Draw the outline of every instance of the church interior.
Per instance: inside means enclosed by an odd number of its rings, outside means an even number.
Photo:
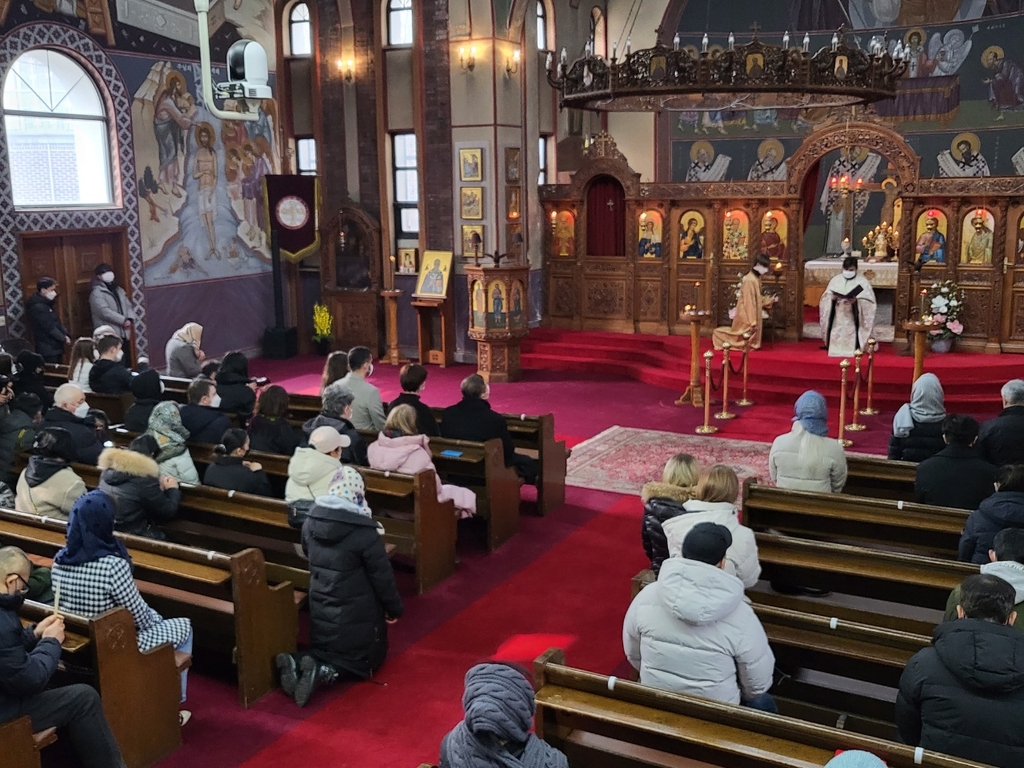
[[[0,344],[14,366],[1,362],[0,434],[0,608],[32,627],[62,618],[60,665],[49,684],[94,687],[124,762],[83,755],[81,734],[33,715],[0,651],[0,731],[17,767],[242,768],[299,765],[477,768],[482,766],[952,768],[1024,765],[1024,635],[1014,613],[983,614],[1010,587],[1024,612],[1024,542],[1011,542],[1024,518],[1024,2],[1006,0],[111,0],[0,0]],[[189,640],[145,646],[146,625],[122,607],[77,608],[65,562],[94,493],[112,504],[109,544],[133,563],[135,585],[158,619],[189,618]],[[50,455],[41,434],[62,419],[89,426],[100,457],[63,463],[82,479],[73,507],[51,517],[31,500],[33,461]],[[140,434],[153,435],[154,494],[173,495],[175,509],[140,535],[125,525],[109,462],[140,449]],[[485,724],[509,703],[473,706],[471,677],[481,667],[496,680],[527,678],[526,719],[514,737]],[[322,654],[368,630],[324,618],[349,609],[361,589],[377,663],[356,672]],[[5,547],[19,547],[57,589],[8,609]],[[207,441],[181,416],[170,438],[149,414],[163,400],[226,418]],[[325,519],[351,483],[359,485],[352,538],[323,547]],[[320,493],[293,494],[302,451],[334,463]],[[938,666],[970,629],[981,684]],[[348,549],[360,535],[369,542],[350,584],[316,557]],[[229,462],[266,480],[265,491],[209,482]],[[81,362],[131,377],[113,391],[77,381]],[[425,465],[387,464],[386,448],[403,440],[420,449]],[[287,451],[255,444],[259,420],[289,433]],[[723,578],[736,599],[726,613],[700,604]],[[165,461],[185,455],[197,480],[170,475]],[[733,562],[742,546],[753,551],[754,576]],[[133,427],[129,411],[147,401],[147,421]],[[97,314],[97,294],[109,298],[112,315]],[[177,368],[183,345],[196,368]]]

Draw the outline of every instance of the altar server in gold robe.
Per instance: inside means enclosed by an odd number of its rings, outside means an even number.
[[[716,350],[722,349],[725,342],[729,343],[732,348],[744,348],[748,342],[742,337],[747,333],[751,334],[749,341],[751,349],[758,349],[761,344],[764,310],[778,300],[773,296],[765,297],[761,295],[761,278],[770,271],[771,260],[766,254],[760,254],[756,258],[750,272],[743,276],[732,325],[716,328],[713,332],[713,345]]]

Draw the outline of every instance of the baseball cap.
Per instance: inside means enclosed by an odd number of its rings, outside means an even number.
[[[339,448],[345,448],[351,446],[351,439],[346,435],[340,434],[334,427],[328,426],[322,426],[313,430],[310,435],[309,442],[310,446],[321,453],[328,454]]]
[[[732,543],[732,535],[728,528],[719,524],[708,522],[696,524],[688,533],[683,540],[682,556],[687,559],[695,560],[712,565],[717,565],[721,562]]]

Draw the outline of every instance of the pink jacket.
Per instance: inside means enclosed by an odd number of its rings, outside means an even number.
[[[456,508],[466,516],[476,514],[476,497],[474,491],[455,485],[442,484],[437,475],[428,446],[428,438],[424,435],[412,435],[391,438],[380,432],[376,441],[368,445],[368,457],[371,468],[383,471],[389,471],[412,475],[427,469],[435,472],[438,498],[443,501],[452,500]]]

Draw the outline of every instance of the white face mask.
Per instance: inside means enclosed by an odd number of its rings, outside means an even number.
[[[89,410],[89,404],[84,400],[81,404],[76,407],[74,414],[77,418],[81,419],[85,418],[88,414]]]
[[[57,297],[57,292],[53,290],[47,290],[42,294],[47,300],[52,301]]]
[[[370,363],[369,368],[366,374],[367,379],[373,375],[374,368],[372,363]]]
[[[115,276],[113,272],[108,271],[100,275],[100,279],[104,282],[108,284],[114,282]]]
[[[163,381],[161,379],[160,384],[160,392],[161,394],[165,393],[165,385]]]
[[[756,273],[763,276],[769,271],[768,268],[761,265],[755,265],[753,269]]]
[[[118,350],[115,360],[118,362],[122,362],[124,355],[124,351],[122,350]]]
[[[845,279],[852,279],[856,276],[857,272],[854,270],[844,270],[842,274]]]
[[[221,403],[221,398],[219,394],[215,394],[211,399],[210,406],[212,408],[219,408]]]
[[[99,355],[98,351],[94,349],[92,353],[92,359],[95,361],[99,359]]]

